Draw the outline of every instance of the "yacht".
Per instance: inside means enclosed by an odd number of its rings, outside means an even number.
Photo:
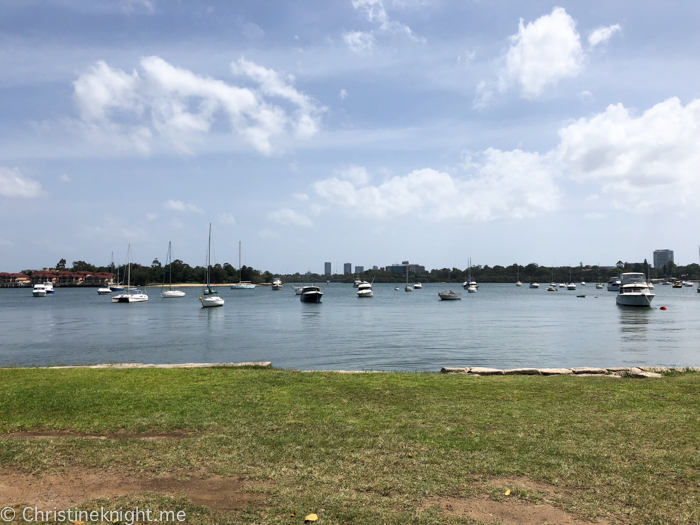
[[[620,279],[617,277],[611,277],[608,282],[607,285],[607,290],[615,292],[618,291],[621,283]]]
[[[516,283],[515,283],[518,287],[522,286],[522,282],[519,279],[519,264],[517,267],[517,272]]]
[[[97,294],[100,295],[110,295],[112,292],[111,288],[107,287],[101,287],[97,289]]]
[[[683,284],[683,286],[688,287],[692,287],[693,285],[693,283],[689,281],[684,281]],[[47,289],[47,293],[49,293],[48,291]]]
[[[547,289],[548,292],[558,292],[558,290],[555,286],[554,284],[550,284],[548,288]]]
[[[53,286],[53,282],[51,281],[47,281],[43,283],[47,294],[51,294],[55,293]]]
[[[475,285],[471,285],[467,287],[467,292],[470,293],[477,293],[478,289],[479,288]]]
[[[539,283],[535,282],[530,282],[529,287],[530,288],[539,288]]]
[[[414,289],[422,289],[422,285],[421,283],[418,283],[414,284]]]
[[[478,289],[478,285],[475,279],[472,278],[471,273],[471,258],[469,258],[468,276],[467,280],[462,284],[463,288],[469,290],[470,287],[474,287]],[[475,293],[473,292],[468,292],[471,293]]]
[[[603,289],[604,287],[604,285],[600,282],[596,284],[596,289]]]
[[[451,291],[446,291],[438,292],[438,294],[441,300],[461,300],[461,293],[456,293],[450,290]]]
[[[303,290],[303,287],[301,286],[294,286],[293,284],[293,290],[294,290],[296,295],[301,295]]]
[[[169,285],[167,291],[165,288],[165,273],[164,271],[163,284],[161,290],[161,294],[162,298],[178,298],[183,297],[187,294],[181,290],[172,290],[172,259],[171,242],[169,242],[169,246],[168,251],[166,258],[166,263],[165,268],[169,268]]]
[[[320,303],[323,294],[318,286],[314,285],[310,286],[303,286],[300,296],[300,301],[305,302]]]
[[[572,282],[569,282],[566,286],[567,290],[576,290],[576,284]]]
[[[272,282],[272,290],[281,290],[283,285],[282,282],[279,278],[275,278]]]
[[[255,285],[248,281],[242,281],[242,276],[241,253],[241,241],[239,241],[239,282],[230,285],[230,289],[254,289]]]
[[[619,287],[619,292],[615,302],[619,305],[628,306],[650,307],[655,294],[651,292],[646,281],[646,276],[642,273],[632,272],[621,274],[621,283]]]
[[[358,288],[362,281],[359,279],[355,279],[353,285],[354,288]]]
[[[44,284],[40,283],[39,283],[35,285],[34,285],[32,293],[33,297],[46,297],[47,293],[46,289]]]
[[[211,266],[210,262],[211,260],[210,256],[211,248],[211,224],[210,222],[207,260],[206,281],[206,286],[203,293],[207,296],[203,298],[199,297],[202,308],[213,307],[222,307],[225,302],[222,298],[218,296],[218,291],[212,290],[210,284],[210,274]]]
[[[681,281],[677,281],[673,283],[672,288],[682,288],[683,286],[682,282]]]
[[[372,284],[366,281],[362,281],[358,286],[357,297],[373,297]]]
[[[148,296],[142,290],[130,288],[130,244],[127,253],[128,264],[127,283],[125,292],[115,296],[112,296],[112,303],[125,303],[144,302],[148,301]]]

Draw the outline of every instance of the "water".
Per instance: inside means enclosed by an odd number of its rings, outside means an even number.
[[[374,298],[360,300],[350,284],[324,284],[322,304],[301,303],[289,284],[277,292],[265,286],[252,290],[219,289],[227,304],[222,308],[200,309],[201,288],[182,288],[188,294],[182,299],[161,299],[159,287],[146,289],[151,299],[146,303],[113,305],[109,296],[97,296],[96,289],[58,288],[54,295],[33,299],[30,289],[0,289],[0,366],[43,366],[60,364],[225,362],[270,361],[278,368],[352,370],[438,370],[444,366],[485,366],[497,368],[599,366],[700,366],[700,297],[695,288],[674,289],[657,284],[654,308],[617,307],[614,293],[595,289],[595,285],[579,286],[577,291],[546,292],[546,284],[537,290],[508,284],[482,284],[477,294],[467,294],[459,285],[429,284],[414,292],[394,291],[394,284],[374,284]],[[462,301],[440,301],[436,292],[451,289],[464,292]],[[667,312],[657,308],[666,304]]]

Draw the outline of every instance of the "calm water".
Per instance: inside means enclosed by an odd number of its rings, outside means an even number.
[[[579,286],[577,291],[546,292],[546,284],[537,290],[508,284],[482,284],[477,295],[464,292],[462,301],[440,302],[436,292],[446,289],[461,290],[459,285],[429,284],[410,294],[389,284],[374,284],[375,298],[359,300],[350,284],[323,285],[322,304],[302,304],[290,285],[275,293],[267,287],[250,290],[219,289],[227,304],[222,308],[201,309],[198,299],[201,288],[183,288],[188,294],[182,299],[161,299],[159,288],[147,288],[150,302],[137,304],[112,304],[109,296],[97,296],[96,289],[60,288],[51,297],[33,298],[30,289],[0,289],[0,366],[134,362],[154,363],[270,361],[278,368],[365,370],[438,370],[443,366],[542,367],[658,365],[665,366],[700,366],[700,297],[695,288],[674,289],[657,284],[653,309],[617,307],[614,293],[595,289],[595,285]],[[657,308],[666,304],[667,312]]]

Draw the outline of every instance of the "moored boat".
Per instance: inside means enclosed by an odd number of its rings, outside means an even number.
[[[45,286],[43,283],[39,283],[35,285],[34,286],[32,292],[33,297],[46,297],[47,293]]]
[[[112,291],[109,287],[101,287],[97,289],[97,294],[100,295],[111,295]]]
[[[607,290],[610,291],[619,291],[619,288],[621,283],[620,278],[616,277],[611,277],[608,282],[607,285]]]
[[[178,298],[183,297],[187,294],[181,290],[172,290],[172,257],[171,242],[169,242],[168,252],[166,258],[166,263],[165,268],[169,268],[169,286],[167,290],[165,288],[165,273],[164,271],[163,284],[161,290],[161,294],[162,298]]]
[[[462,296],[461,297],[461,293],[456,293],[450,290],[451,291],[446,291],[438,292],[439,298],[442,300],[461,300]]]
[[[53,282],[51,281],[47,281],[43,283],[47,294],[51,294],[55,293],[55,291],[53,287]]]
[[[124,293],[112,297],[112,303],[129,303],[144,302],[148,301],[148,295],[141,290],[130,287],[130,245],[128,246],[127,257],[128,262],[127,269],[127,285]]]
[[[271,289],[276,291],[277,290],[281,290],[283,285],[282,281],[278,278],[275,278],[272,282],[272,284]]]
[[[362,281],[358,286],[357,296],[363,298],[369,298],[373,297],[372,284],[366,281]]]
[[[314,285],[309,286],[303,286],[300,296],[300,300],[303,302],[320,303],[323,294],[318,286]]]
[[[530,282],[529,287],[530,288],[536,289],[540,287],[539,283],[535,282]]]
[[[629,306],[650,307],[655,294],[651,292],[646,281],[646,277],[643,273],[633,272],[621,274],[621,282],[616,300],[618,305]]]
[[[210,256],[211,248],[211,225],[210,223],[209,232],[208,250],[207,259],[206,284],[204,291],[205,298],[199,297],[202,308],[211,307],[222,307],[225,301],[222,298],[218,297],[218,291],[212,290],[210,284],[210,280],[211,260]]]

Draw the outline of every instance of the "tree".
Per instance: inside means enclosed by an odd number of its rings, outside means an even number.
[[[89,271],[94,272],[95,270],[95,266],[87,263],[83,261],[74,261],[72,265],[72,270],[75,271]]]
[[[66,265],[66,259],[64,258],[62,258],[56,266],[56,269],[59,270],[64,270]]]
[[[619,261],[616,263],[616,267],[620,269],[624,268],[625,263],[621,262],[623,261]]]

